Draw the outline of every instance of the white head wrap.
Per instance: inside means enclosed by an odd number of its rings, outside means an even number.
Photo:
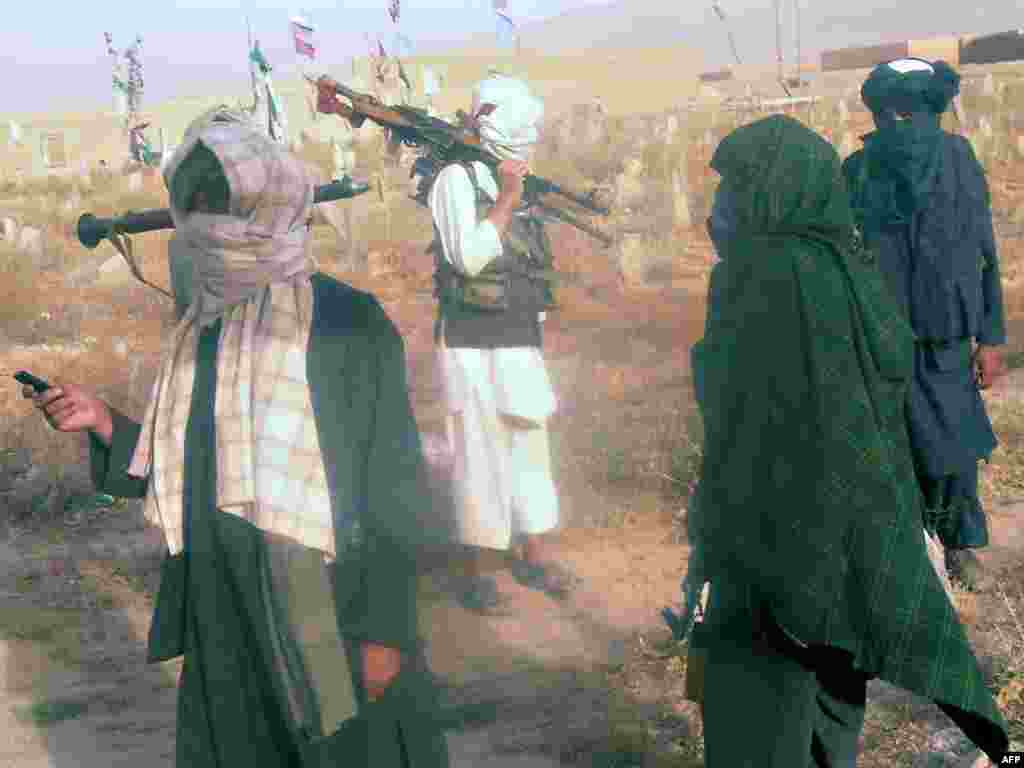
[[[473,90],[472,112],[478,119],[479,135],[486,149],[502,159],[526,160],[530,150],[537,142],[539,137],[538,129],[544,113],[544,103],[532,94],[524,81],[499,74],[495,74],[479,82]],[[489,115],[479,115],[480,107],[485,104],[493,104],[496,108]]]
[[[888,67],[901,74],[916,71],[925,71],[930,73],[934,73],[934,67],[928,62],[924,60],[915,58],[905,58],[886,63]]]

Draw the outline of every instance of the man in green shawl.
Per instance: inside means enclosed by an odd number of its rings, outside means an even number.
[[[877,266],[853,246],[853,221],[837,154],[829,143],[790,117],[772,116],[737,129],[722,141],[710,164],[722,177],[709,227],[721,257],[713,272],[705,336],[694,348],[694,376],[705,432],[701,478],[690,507],[691,583],[711,585],[706,617],[693,641],[706,651],[703,703],[707,768],[854,767],[865,708],[867,681],[876,676],[933,700],[996,762],[1008,747],[1006,726],[989,693],[957,615],[927,555],[922,527],[922,506],[906,434],[903,397],[912,371],[913,335],[881,281]]]
[[[862,101],[872,112],[877,129],[864,137],[864,149],[854,153],[843,163],[856,221],[866,246],[875,251],[885,281],[915,333],[914,372],[908,388],[907,420],[918,479],[928,508],[927,524],[945,547],[949,574],[970,588],[976,584],[981,566],[973,551],[988,544],[987,520],[978,497],[978,461],[989,457],[997,443],[979,389],[988,389],[1004,371],[999,347],[1006,342],[1003,300],[987,183],[983,170],[966,138],[942,131],[939,120],[959,91],[959,75],[944,63],[911,58],[880,64],[862,86]]]
[[[89,431],[93,478],[99,488],[118,497],[145,497],[144,516],[163,530],[168,547],[150,632],[148,656],[152,662],[182,657],[175,762],[179,768],[444,768],[449,761],[417,625],[417,552],[431,532],[431,521],[420,516],[429,502],[421,445],[408,398],[402,339],[376,299],[318,272],[309,246],[314,179],[301,160],[257,129],[246,116],[219,107],[195,122],[165,171],[174,226],[193,252],[192,299],[170,337],[146,413],[140,424],[79,386],[60,383],[34,399],[54,427],[65,432]]]

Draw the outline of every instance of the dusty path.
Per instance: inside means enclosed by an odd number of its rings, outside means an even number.
[[[14,616],[22,617],[15,638],[0,642],[0,765],[21,768],[103,768],[144,764],[149,768],[173,765],[176,664],[146,665],[144,656],[151,602],[142,587],[152,586],[152,570],[160,539],[140,525],[133,506],[94,514],[74,530],[25,532],[0,545],[0,611],[9,627]],[[558,764],[550,755],[559,730],[571,741],[573,729],[601,729],[605,703],[575,676],[623,661],[632,634],[658,626],[658,610],[675,598],[682,561],[666,527],[573,534],[565,552],[586,583],[572,600],[563,605],[518,586],[505,572],[497,576],[508,592],[513,615],[486,619],[468,613],[436,591],[426,577],[424,622],[434,673],[450,684],[448,699],[459,725],[450,735],[454,768],[484,763],[496,767],[546,768]],[[579,722],[557,722],[572,712]],[[589,702],[590,710],[582,711],[578,702]]]
[[[176,670],[172,666],[146,666],[144,645],[150,612],[148,600],[108,567],[111,562],[135,562],[135,568],[151,560],[157,542],[125,514],[114,514],[54,543],[37,534],[27,534],[0,546],[0,582],[7,590],[0,595],[6,633],[21,637],[0,642],[0,679],[4,704],[0,709],[0,766],[69,768],[80,766],[172,765]],[[62,714],[81,713],[63,720]]]

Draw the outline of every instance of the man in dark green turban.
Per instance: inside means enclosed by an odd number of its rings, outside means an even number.
[[[829,143],[790,117],[773,116],[739,128],[723,140],[710,164],[722,177],[709,227],[721,257],[712,275],[706,331],[693,353],[695,382],[704,423],[704,462],[687,521],[692,548],[689,580],[710,586],[706,618],[694,638],[705,650],[703,703],[707,768],[854,767],[864,717],[867,680],[877,677],[936,701],[974,743],[997,762],[1008,748],[1006,725],[994,703],[956,613],[928,557],[922,527],[923,508],[905,428],[905,392],[913,372],[913,336],[870,258],[854,247],[853,220],[837,154]]]
[[[969,587],[975,586],[981,567],[972,550],[989,544],[987,521],[978,496],[978,460],[988,458],[997,443],[979,391],[991,386],[1004,370],[998,346],[1006,343],[1002,296],[987,182],[968,140],[940,129],[940,118],[959,91],[959,77],[946,63],[904,58],[875,68],[862,87],[862,99],[873,114],[877,130],[864,137],[864,149],[849,156],[844,166],[858,226],[868,247],[876,252],[883,275],[915,333],[914,370],[908,393],[908,422],[917,475],[928,507],[928,525],[945,547],[949,574]]]

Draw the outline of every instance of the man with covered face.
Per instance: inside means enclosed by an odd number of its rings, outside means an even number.
[[[868,680],[875,677],[934,701],[996,765],[1008,747],[1007,725],[990,692],[955,609],[928,556],[922,531],[922,506],[904,419],[904,396],[913,373],[914,335],[882,280],[871,253],[858,248],[839,158],[830,143],[790,117],[772,116],[738,128],[722,140],[710,164],[721,176],[708,226],[720,258],[711,276],[705,334],[692,353],[695,389],[705,431],[699,481],[688,508],[687,531],[691,546],[687,578],[688,623],[698,591],[709,584],[706,616],[690,643],[703,678],[691,682],[689,695],[703,704],[706,768],[855,768],[864,721]]]
[[[432,527],[417,516],[427,496],[420,442],[408,399],[402,338],[376,300],[317,271],[311,252],[310,221],[315,179],[301,160],[263,134],[240,113],[218,108],[195,121],[164,173],[176,230],[193,252],[192,297],[169,340],[144,419],[138,424],[77,385],[60,383],[34,399],[52,425],[63,432],[89,431],[93,478],[99,488],[118,497],[144,497],[145,519],[163,530],[168,547],[148,643],[151,662],[183,656],[177,723],[176,763],[180,768],[364,766],[368,768],[440,768],[449,764],[417,635],[415,554],[426,541],[412,538]]]
[[[987,520],[978,497],[978,460],[987,459],[997,444],[979,389],[990,388],[1004,372],[999,346],[1007,342],[1000,277],[986,178],[968,140],[941,130],[940,119],[959,91],[959,75],[945,63],[903,58],[876,67],[862,86],[862,99],[873,115],[877,129],[864,137],[864,148],[849,157],[843,166],[859,227],[866,246],[877,254],[879,266],[916,335],[914,374],[908,394],[907,416],[917,473],[927,508],[926,524],[944,545],[950,576],[971,587],[981,572],[973,550],[988,545]]]
[[[447,404],[447,431],[454,454],[454,487],[458,540],[477,550],[508,550],[521,537],[524,557],[514,561],[513,574],[520,582],[563,600],[576,579],[554,559],[541,537],[556,528],[559,519],[558,498],[553,479],[547,423],[557,404],[541,351],[541,322],[553,300],[548,279],[551,266],[550,245],[541,222],[520,209],[525,178],[543,114],[543,104],[522,80],[493,74],[475,86],[469,123],[486,149],[501,160],[496,176],[483,162],[450,165],[440,170],[427,196],[434,223],[435,286],[439,301],[436,335]],[[478,560],[460,589],[465,606],[482,611],[497,609],[502,601],[493,578],[483,576]]]

